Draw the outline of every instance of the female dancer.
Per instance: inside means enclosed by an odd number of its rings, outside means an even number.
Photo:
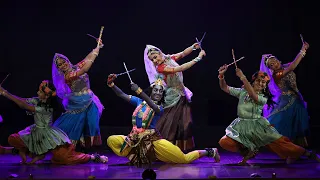
[[[100,118],[104,107],[96,95],[90,89],[89,77],[87,73],[99,53],[99,49],[103,46],[100,41],[100,45],[87,55],[85,59],[74,66],[71,63],[67,57],[61,54],[56,53],[53,59],[52,72],[54,86],[57,88],[57,94],[63,101],[66,111],[60,118],[55,121],[54,126],[58,127],[66,133],[72,141],[73,144],[77,144],[80,139],[83,146],[89,148],[95,145],[101,145],[101,140],[99,124]]]
[[[195,146],[192,133],[192,118],[190,105],[192,93],[189,89],[184,86],[182,72],[190,68],[202,59],[206,55],[204,49],[199,53],[198,57],[189,62],[179,65],[176,61],[190,54],[194,50],[200,48],[199,44],[195,43],[195,44],[181,52],[173,55],[166,55],[158,48],[151,45],[147,45],[144,52],[144,59],[146,71],[147,72],[150,83],[154,82],[155,75],[159,73],[163,75],[167,87],[164,108],[164,113],[159,120],[157,124],[157,128],[163,137],[179,147],[181,150],[186,151],[193,149]]]
[[[320,162],[319,157],[314,153],[294,144],[286,137],[279,134],[275,128],[271,126],[269,122],[261,115],[262,111],[264,105],[272,106],[274,103],[272,100],[272,95],[269,90],[268,85],[270,79],[267,73],[259,71],[252,76],[252,80],[250,83],[240,69],[236,68],[236,74],[244,84],[244,88],[236,88],[227,86],[224,75],[227,69],[227,64],[219,68],[219,80],[220,88],[225,92],[235,97],[239,98],[238,109],[238,118],[233,121],[226,129],[226,134],[219,142],[221,147],[229,151],[236,152],[240,152],[244,157],[242,161],[238,164],[242,165],[246,164],[247,160],[253,157],[259,148],[263,146],[267,147],[277,154],[282,158],[287,158],[287,163],[291,163],[296,159],[303,155]]]
[[[44,81],[39,85],[38,98],[30,98],[24,99],[13,95],[1,87],[0,88],[0,94],[14,102],[22,108],[34,114],[34,118],[35,124],[34,124],[15,134],[10,135],[8,139],[9,144],[19,150],[19,154],[22,160],[21,163],[26,163],[27,159],[26,154],[32,154],[33,158],[30,162],[32,164],[44,158],[46,153],[52,150],[53,155],[52,162],[59,164],[70,164],[85,163],[94,160],[98,162],[106,162],[108,157],[96,155],[91,155],[80,153],[74,151],[74,146],[70,144],[70,140],[66,134],[63,131],[56,127],[51,126],[53,117],[58,114],[57,110],[60,104],[56,95],[55,87],[48,81]]]
[[[308,43],[304,42],[302,47],[300,51],[293,62],[286,64],[282,65],[280,61],[274,56],[270,54],[263,55],[261,61],[260,70],[268,73],[271,78],[269,85],[270,90],[275,97],[274,99],[276,103],[273,107],[268,110],[265,108],[264,115],[269,121],[278,131],[281,134],[290,138],[294,143],[307,148],[308,144],[306,138],[309,133],[309,118],[306,105],[304,101],[302,96],[297,87],[296,76],[294,72],[293,72],[300,62],[305,55],[307,50],[309,47]]]
[[[108,78],[108,86],[112,88],[116,95],[136,106],[136,108],[132,116],[132,121],[133,127],[131,132],[128,136],[118,135],[109,136],[107,140],[108,146],[119,156],[124,156],[128,157],[132,165],[151,164],[156,159],[169,163],[189,163],[203,156],[213,157],[216,162],[220,162],[220,157],[217,148],[207,148],[204,150],[200,150],[189,152],[188,154],[184,154],[181,149],[170,142],[162,138],[156,128],[156,124],[163,112],[162,104],[164,101],[163,95],[165,94],[165,89],[162,83],[162,79],[158,79],[153,83],[151,85],[148,90],[148,95],[142,91],[142,89],[135,84],[131,84],[131,89],[136,92],[139,97],[128,95],[123,92],[113,82],[117,75],[111,74]]]

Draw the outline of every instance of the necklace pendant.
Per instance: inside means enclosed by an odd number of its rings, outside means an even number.
[[[138,117],[141,118],[142,118],[144,113],[140,110],[138,113]]]

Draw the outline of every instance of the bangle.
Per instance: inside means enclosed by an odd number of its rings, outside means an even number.
[[[107,84],[110,88],[114,86],[114,85],[113,81],[111,84]]]
[[[198,62],[202,60],[202,58],[198,57],[197,57],[192,61]]]
[[[138,95],[142,93],[142,89],[140,87],[135,91]]]
[[[92,51],[93,54],[97,56],[100,55],[96,52]]]
[[[303,58],[306,54],[306,51],[304,50],[300,50],[300,53]]]
[[[193,51],[197,50],[195,47],[195,45],[192,45],[191,47]]]
[[[219,80],[224,79],[224,75],[223,74],[219,74],[218,77],[218,79],[221,79]]]
[[[247,78],[245,77],[247,76],[244,76],[240,77],[240,79],[241,81]]]
[[[0,93],[0,95],[4,96],[5,97],[7,92],[6,91],[2,91],[4,92]]]

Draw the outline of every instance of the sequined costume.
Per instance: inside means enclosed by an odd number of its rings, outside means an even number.
[[[104,107],[103,106],[98,98],[92,91],[90,87],[89,77],[87,73],[79,76],[77,73],[87,62],[84,60],[74,66],[70,62],[67,57],[61,54],[55,54],[53,67],[53,79],[59,96],[59,89],[62,89],[64,93],[60,93],[60,98],[62,95],[63,101],[66,111],[63,115],[54,122],[54,126],[58,127],[64,131],[69,137],[75,145],[79,140],[87,147],[91,147],[93,145],[101,145],[102,143],[100,133],[99,121]],[[61,57],[72,66],[72,71],[64,74],[57,69],[56,65],[56,61],[57,57]],[[58,76],[59,78],[55,77]]]

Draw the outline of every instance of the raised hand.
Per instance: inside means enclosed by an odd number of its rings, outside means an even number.
[[[227,71],[228,67],[226,64],[222,66],[221,66],[218,71],[219,71],[219,74],[224,75],[225,72]]]
[[[109,85],[111,85],[117,77],[116,74],[111,74],[108,76],[107,83]]]
[[[203,50],[201,50],[198,56],[198,57],[203,58],[205,55],[206,57],[206,52]]]
[[[199,43],[195,43],[191,46],[195,49],[200,49],[200,44]]]
[[[4,89],[0,86],[0,95],[2,95],[6,93],[6,90]]]
[[[102,39],[100,39],[99,43],[98,48],[101,48],[99,49],[103,48],[104,44],[102,43]],[[98,42],[99,39],[97,37],[96,41]]]
[[[309,44],[308,43],[304,41],[303,44],[303,45],[301,49],[305,51],[309,48]]]
[[[131,85],[131,89],[132,91],[136,91],[140,88],[139,87],[137,84],[133,83]]]

